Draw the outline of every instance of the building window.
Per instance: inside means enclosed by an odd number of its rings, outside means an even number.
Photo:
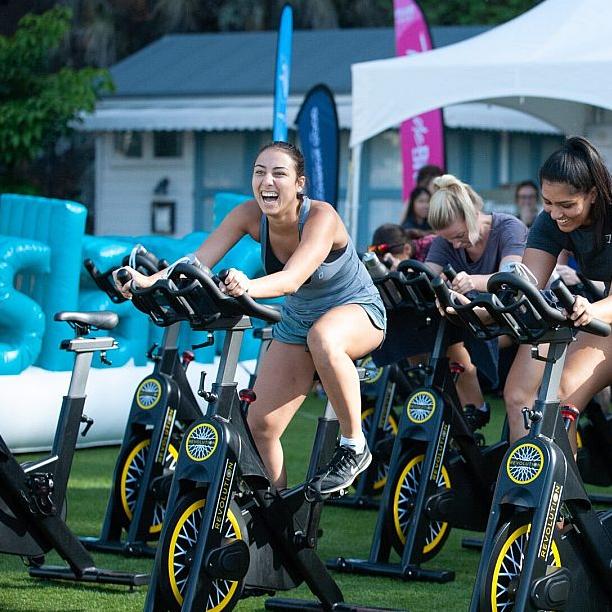
[[[533,179],[531,141],[528,135],[520,133],[513,133],[510,137],[510,145],[509,149],[510,159],[510,181],[514,183],[529,179]]]
[[[246,134],[239,132],[209,132],[204,135],[204,158],[202,172],[204,188],[216,190],[232,190],[241,191],[248,189],[247,193],[250,193],[251,179],[251,167],[247,171],[245,156]],[[248,162],[253,163],[253,159]]]
[[[401,152],[399,138],[399,134],[397,130],[389,130],[378,135],[369,141],[369,151],[372,162],[370,166],[369,181],[370,188],[375,189],[402,189],[402,167]]]
[[[175,131],[162,131],[153,133],[153,153],[155,158],[177,158],[182,157],[183,141],[183,133]]]
[[[122,156],[130,158],[141,158],[143,154],[143,137],[142,132],[128,131],[114,132],[114,149],[116,153]]]
[[[151,207],[151,229],[152,233],[157,234],[172,235],[175,231],[175,213],[176,205],[175,201],[164,198],[152,200]]]

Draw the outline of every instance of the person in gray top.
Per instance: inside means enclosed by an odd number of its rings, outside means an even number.
[[[435,190],[430,202],[429,223],[436,234],[425,261],[435,273],[440,273],[445,265],[450,264],[458,274],[452,281],[452,289],[464,295],[473,290],[486,291],[487,281],[491,275],[512,263],[521,261],[527,237],[527,228],[520,220],[511,215],[500,213],[487,214],[483,212],[483,202],[479,195],[469,186],[452,175],[447,174],[434,179]],[[449,359],[463,363],[465,370],[458,380],[457,385],[461,400],[466,405],[465,414],[473,428],[481,427],[489,421],[489,409],[484,399],[478,380],[476,370],[463,343],[451,345],[448,353]],[[497,363],[497,355],[495,350],[495,366]]]
[[[472,188],[451,175],[445,175],[433,181],[437,189],[430,203],[429,221],[437,236],[432,243],[425,262],[438,274],[446,264],[452,265],[458,275],[452,282],[452,289],[463,294],[471,290],[486,291],[487,281],[491,275],[513,261],[521,261],[527,238],[527,228],[521,221],[512,215],[501,213],[484,214],[482,200]]]
[[[608,296],[612,277],[612,178],[599,152],[585,138],[573,137],[547,159],[540,170],[541,191],[544,209],[536,219],[530,230],[523,261],[533,276],[533,280],[541,289],[545,287],[555,266],[559,253],[564,249],[573,252],[583,274],[591,280],[604,282],[607,297],[591,304],[584,297],[576,296],[571,316],[576,326],[587,325],[594,317],[612,324],[612,297]],[[569,348],[559,390],[559,398],[582,411],[593,395],[612,384],[612,369],[606,361],[612,357],[612,337],[603,338],[589,334],[579,334]],[[509,374],[505,394],[511,439],[515,440],[526,434],[521,409],[532,404],[541,380],[543,365],[529,357],[530,346],[521,345]],[[570,440],[575,444],[575,426]]]
[[[274,327],[272,343],[262,359],[254,389],[257,399],[249,407],[248,424],[272,482],[277,487],[285,487],[287,480],[280,437],[312,387],[315,368],[339,420],[341,439],[329,465],[316,475],[315,488],[325,494],[345,489],[372,460],[361,427],[360,385],[353,361],[369,353],[383,342],[386,323],[385,310],[378,292],[355,250],[342,220],[330,204],[304,197],[305,179],[304,160],[300,150],[285,142],[274,142],[261,148],[253,166],[252,183],[254,198],[234,208],[195,253],[200,262],[212,268],[241,237],[249,235],[261,244],[265,276],[251,279],[239,270],[232,269],[219,287],[229,295],[239,296],[246,291],[254,299],[286,296],[282,309],[282,320]],[[131,270],[137,285],[147,286],[155,282],[155,276],[144,277]],[[130,291],[127,284],[121,291]]]

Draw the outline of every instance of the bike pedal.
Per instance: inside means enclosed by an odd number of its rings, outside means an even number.
[[[304,497],[306,501],[310,503],[314,503],[321,502],[325,500],[327,496],[323,496],[320,492],[313,487],[306,485],[304,489]]]

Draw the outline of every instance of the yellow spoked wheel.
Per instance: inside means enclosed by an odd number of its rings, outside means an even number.
[[[169,518],[165,537],[161,544],[162,550],[159,586],[165,600],[171,610],[180,610],[182,605],[192,562],[192,557],[201,525],[205,500],[201,489],[194,489],[180,499]],[[242,594],[242,581],[234,581],[222,579],[212,579],[210,588],[200,593],[199,608],[202,612],[214,612],[233,609]],[[222,530],[224,538],[228,541],[236,539],[248,540],[245,523],[237,503],[231,501]]]
[[[365,493],[369,495],[381,493],[386,483],[389,466],[389,457],[380,460],[374,459],[368,470],[375,470],[375,476],[371,486],[371,490]],[[374,407],[368,407],[361,411],[361,424],[364,435],[367,439],[373,425]],[[398,428],[397,417],[390,411],[383,429],[385,439],[386,438],[394,439],[397,434]],[[353,485],[356,486],[359,476]],[[392,448],[392,441],[388,447]]]
[[[405,466],[398,471],[392,486],[392,495],[386,523],[390,533],[393,548],[401,555],[406,541],[406,531],[414,510],[414,504],[421,479],[424,457],[423,453],[415,449],[404,454],[400,459],[400,465]],[[450,525],[446,522],[430,520],[428,526],[428,531],[422,553],[422,560],[426,561],[434,557],[441,549],[450,532]],[[438,478],[438,486],[442,488],[451,488],[451,483],[447,468],[443,466]]]
[[[120,520],[125,529],[129,528],[138,496],[152,438],[146,436],[133,440],[118,459],[119,469],[119,478],[115,482],[115,493],[116,499],[120,500]],[[149,527],[149,533],[152,538],[158,538],[161,530],[166,507],[165,500],[158,500],[155,504],[152,523]],[[178,441],[170,443],[164,464],[164,470],[174,471],[178,455]]]
[[[362,384],[370,385],[375,384],[379,380],[383,373],[384,369],[385,368],[376,366],[371,356],[367,354],[367,356],[360,360],[357,365],[365,369],[366,371],[366,377]]]
[[[489,612],[509,612],[514,610],[515,596],[529,540],[531,525],[527,517],[515,518],[505,523],[498,532],[486,575],[484,588],[481,599],[481,610]],[[550,567],[561,567],[561,560],[556,540],[558,536],[556,526],[555,528],[547,562]]]

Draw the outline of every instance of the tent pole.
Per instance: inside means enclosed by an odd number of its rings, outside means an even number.
[[[347,206],[346,221],[352,241],[356,245],[358,233],[359,203],[360,186],[361,162],[362,143],[360,142],[351,148],[351,163],[349,169],[349,193],[347,199]]]

